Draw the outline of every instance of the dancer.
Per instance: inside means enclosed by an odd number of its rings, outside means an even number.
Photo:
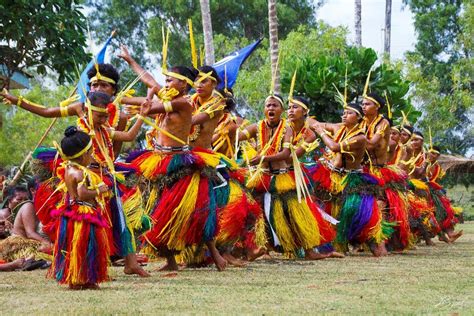
[[[300,248],[305,250],[305,260],[315,260],[327,258],[327,254],[316,253],[313,248],[327,242],[331,241],[333,237],[333,231],[325,224],[321,214],[316,205],[308,196],[301,196],[297,191],[297,183],[301,185],[304,179],[296,178],[295,172],[288,170],[287,160],[290,156],[292,130],[281,117],[284,110],[284,103],[282,97],[276,94],[271,94],[265,101],[264,113],[265,119],[249,126],[238,136],[241,141],[257,137],[257,150],[252,152],[250,148],[243,148],[244,155],[251,166],[246,186],[254,191],[264,210],[266,219],[267,231],[270,237],[269,244],[274,249],[292,255],[296,255]]]
[[[400,251],[406,249],[409,245],[409,240],[410,232],[408,220],[408,202],[405,197],[406,175],[401,169],[396,166],[387,164],[389,158],[388,154],[388,150],[390,135],[390,125],[380,112],[385,105],[385,100],[375,93],[367,94],[368,85],[370,74],[369,74],[364,92],[362,106],[364,117],[360,127],[365,130],[365,134],[367,141],[365,167],[367,171],[378,179],[383,193],[378,196],[377,202],[387,222],[391,222],[395,224],[395,231],[388,243],[389,250]]]

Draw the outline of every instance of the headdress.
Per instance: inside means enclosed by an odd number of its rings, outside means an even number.
[[[276,75],[279,64],[280,56],[281,52],[280,50],[274,70],[274,72],[272,72],[272,77],[270,91],[269,96],[265,99],[265,103],[267,103],[270,98],[274,98],[274,99],[278,100],[282,107],[284,107],[284,102],[282,98],[279,95],[275,94],[274,88],[275,88]]]
[[[370,78],[372,70],[372,68],[371,68],[367,76],[366,81],[363,92],[363,98],[366,99],[367,99],[375,103],[378,108],[381,108],[383,105],[383,100],[378,96],[374,94],[368,93],[369,88]]]
[[[360,109],[357,108],[347,103],[347,88],[348,84],[347,75],[348,69],[346,65],[345,77],[344,90],[344,95],[341,94],[341,93],[335,85],[333,84],[337,92],[337,98],[340,103],[342,103],[344,109],[349,109],[357,113],[359,117],[363,118],[363,114]]]
[[[194,82],[190,79],[187,77],[175,72],[169,71],[168,72],[167,65],[167,54],[169,42],[169,36],[170,32],[168,28],[165,36],[164,26],[162,29],[163,44],[162,51],[162,71],[163,75],[171,77],[187,82],[190,86],[194,86]]]

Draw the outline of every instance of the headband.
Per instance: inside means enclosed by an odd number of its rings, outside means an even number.
[[[279,97],[275,95],[271,95],[269,96],[265,99],[265,103],[267,103],[267,101],[271,98],[276,99],[280,103],[282,107],[284,107],[284,103],[282,99]]]
[[[417,138],[423,140],[424,140],[424,137],[418,134],[413,134],[413,138]]]
[[[185,81],[187,83],[192,87],[194,87],[194,82],[190,79],[189,78],[178,73],[174,72],[162,71],[163,75],[164,75],[175,78],[179,80]]]
[[[64,159],[70,160],[75,159],[83,155],[84,154],[91,148],[92,144],[92,140],[90,140],[86,147],[77,153],[71,156],[67,156],[63,154]],[[62,154],[62,149],[61,152]]]
[[[437,150],[431,148],[430,150],[429,148],[429,152],[437,154],[439,154],[441,153]]]
[[[112,84],[116,84],[116,82],[112,79],[108,77],[101,75],[100,72],[97,71],[96,75],[94,77],[90,78],[90,83],[95,82],[101,80],[99,81],[104,81]]]
[[[357,113],[359,117],[363,117],[362,113],[357,109],[348,105],[347,105],[343,108],[348,109],[349,109]]]
[[[300,101],[292,98],[288,101],[291,103],[297,104],[298,105],[302,107],[306,110],[309,110],[307,105]]]
[[[363,98],[367,99],[375,103],[379,109],[381,107],[380,103],[375,99],[369,96],[365,95],[364,94]]]
[[[412,132],[408,129],[402,126],[401,129],[403,131],[404,131],[411,136],[413,133],[414,132]]]
[[[216,82],[217,82],[217,80],[216,78],[212,76],[212,71],[206,73],[199,71],[198,76],[200,76],[200,78],[195,81],[198,83],[199,83],[208,78]]]

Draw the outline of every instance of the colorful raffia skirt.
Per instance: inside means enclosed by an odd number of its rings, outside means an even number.
[[[340,212],[340,208],[342,204],[341,199],[341,194],[344,187],[342,184],[345,176],[344,173],[336,172],[331,167],[326,161],[317,161],[316,163],[306,167],[304,169],[310,180],[310,184],[315,197],[323,206],[326,213],[330,214],[332,217],[337,218]]]
[[[378,244],[388,239],[393,231],[390,224],[383,219],[382,213],[377,204],[377,193],[380,189],[378,180],[368,173],[352,171],[354,172],[346,172],[342,181],[343,189],[341,196],[341,205],[338,219],[336,243],[344,247],[348,244],[354,244],[373,243]]]
[[[142,195],[137,185],[126,185],[126,178],[133,176],[135,172],[133,167],[123,163],[115,163],[115,177],[104,166],[90,169],[101,176],[103,181],[114,195],[107,199],[107,212],[104,216],[109,224],[107,229],[112,230],[109,234],[113,235],[114,239],[111,245],[111,254],[123,257],[135,251],[134,231],[149,227],[147,217],[142,206]],[[35,168],[34,173],[40,176],[42,180],[37,187],[34,202],[38,217],[43,226],[43,230],[54,243],[60,219],[52,215],[59,206],[66,203],[66,189],[63,181],[64,169],[60,164],[62,160],[58,158],[56,149],[40,147],[33,155]]]
[[[333,240],[336,235],[329,222],[323,219],[323,212],[315,202],[308,198],[301,197],[300,201],[297,194],[294,173],[290,171],[277,174],[272,174],[267,172],[263,172],[258,175],[253,174],[247,182],[247,187],[251,190],[259,197],[264,210],[267,229],[267,234],[272,245],[275,249],[286,253],[295,254],[301,249],[310,249]]]
[[[142,236],[142,241],[159,253],[162,247],[178,252],[190,247],[195,247],[216,239],[220,243],[225,245],[234,243],[247,233],[252,236],[245,227],[248,222],[255,222],[249,225],[254,227],[259,215],[259,210],[258,206],[231,175],[236,166],[224,156],[205,149],[196,148],[179,152],[145,151],[131,154],[128,160],[134,167],[140,175],[149,181],[148,202],[146,208],[150,213],[153,228]]]
[[[459,222],[458,216],[459,212],[457,209],[452,206],[451,202],[447,196],[445,191],[442,186],[435,182],[429,182],[428,185],[430,191],[432,203],[433,203],[435,213],[435,217],[442,231],[453,230],[455,225]]]
[[[409,209],[408,200],[406,195],[407,189],[406,185],[407,177],[406,173],[398,167],[393,165],[384,167],[376,166],[365,167],[364,171],[369,173],[377,179],[382,189],[379,196],[377,198],[385,202],[386,206],[382,212],[385,220],[395,224],[394,229],[393,237],[395,247],[400,251],[409,247],[411,234],[409,220]]]
[[[440,232],[441,229],[436,219],[433,203],[431,201],[430,191],[428,185],[423,181],[416,179],[412,179],[408,181],[409,192],[408,195],[409,205],[410,223],[411,231],[418,237],[431,238]]]
[[[105,211],[100,208],[84,202],[68,202],[54,212],[59,219],[57,234],[54,247],[54,259],[50,272],[57,281],[62,284],[77,285],[95,284],[109,280],[107,269],[109,265],[110,247],[111,238],[108,234],[109,226],[107,221],[104,216]]]

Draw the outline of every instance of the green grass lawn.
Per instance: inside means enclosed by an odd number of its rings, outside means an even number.
[[[231,268],[221,274],[213,268],[180,271],[176,276],[154,271],[152,278],[142,279],[123,275],[120,268],[112,268],[114,281],[103,284],[100,291],[70,291],[45,277],[45,271],[22,272],[5,272],[0,274],[0,314],[130,314],[213,313],[249,314],[290,313],[369,314],[474,314],[474,221],[457,226],[466,233],[452,246],[437,241],[435,247],[420,246],[415,250],[403,255],[393,255],[378,259],[363,254],[342,259],[328,259],[324,261],[310,262],[291,260],[257,261],[244,268]],[[160,262],[151,264],[146,268],[151,271],[160,266]]]

